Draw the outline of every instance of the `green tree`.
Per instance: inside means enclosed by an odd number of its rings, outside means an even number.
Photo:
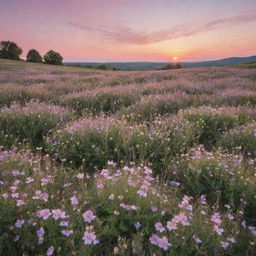
[[[182,65],[180,63],[176,63],[174,66],[175,70],[176,69],[182,68]]]
[[[0,58],[6,59],[19,60],[21,55],[23,51],[15,42],[11,41],[1,41],[0,44]]]
[[[29,62],[42,63],[42,58],[38,51],[34,49],[32,49],[27,53],[26,60],[27,61]]]
[[[170,63],[168,64],[164,67],[162,68],[163,70],[176,69],[182,68],[182,65],[179,63],[174,63],[176,64]]]
[[[48,51],[44,56],[44,61],[46,64],[61,65],[62,65],[63,58],[59,53],[52,50]]]
[[[107,70],[107,66],[104,64],[102,64],[98,66],[95,68],[103,70]]]

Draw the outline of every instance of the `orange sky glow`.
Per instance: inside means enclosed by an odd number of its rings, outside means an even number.
[[[24,49],[23,57],[25,57],[28,50],[35,47],[42,55],[51,48],[63,54],[64,61],[140,61],[194,61],[216,59],[234,56],[245,56],[256,55],[256,38],[255,34],[256,20],[256,0],[250,0],[156,0],[71,0],[0,0],[0,40],[14,40]]]

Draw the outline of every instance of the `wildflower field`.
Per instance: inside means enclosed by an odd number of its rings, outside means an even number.
[[[0,60],[0,254],[5,256],[56,255],[88,256],[119,255],[155,256],[162,255],[179,256],[210,255],[233,256],[256,256],[256,66],[250,65],[200,68],[160,71],[108,71]]]

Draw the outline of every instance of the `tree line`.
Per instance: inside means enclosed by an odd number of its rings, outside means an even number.
[[[39,52],[35,49],[30,49],[27,54],[26,57],[26,62],[41,63],[57,65],[62,65],[63,58],[60,53],[56,52],[57,51],[50,50],[42,57]],[[1,41],[0,44],[0,58],[5,59],[17,60],[21,60],[20,56],[23,52],[22,48],[18,46],[16,42],[10,41]]]

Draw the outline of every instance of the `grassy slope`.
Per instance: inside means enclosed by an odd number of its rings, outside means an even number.
[[[112,256],[114,251],[121,256],[131,255],[142,256],[160,255],[185,256],[225,256],[256,255],[255,199],[256,187],[255,172],[256,140],[255,131],[256,111],[255,70],[245,68],[227,67],[198,68],[167,71],[123,72],[104,71],[81,68],[46,65],[4,60],[0,60],[0,144],[9,151],[0,151],[0,255],[45,255],[49,248],[54,247],[55,255]],[[155,226],[158,222],[164,226],[164,232],[159,232]],[[87,239],[81,240],[89,232],[94,240],[94,244]],[[91,220],[82,215],[88,211],[92,211]],[[59,226],[62,220],[68,221],[68,227]],[[62,214],[60,218],[56,215],[56,209],[60,209]],[[70,236],[63,235],[63,231],[70,232]],[[224,147],[225,151],[218,149],[218,145]],[[112,164],[111,159],[117,163],[117,167]],[[100,175],[100,168],[106,168]],[[19,148],[11,149],[12,144]],[[141,164],[146,166],[138,168]]]

